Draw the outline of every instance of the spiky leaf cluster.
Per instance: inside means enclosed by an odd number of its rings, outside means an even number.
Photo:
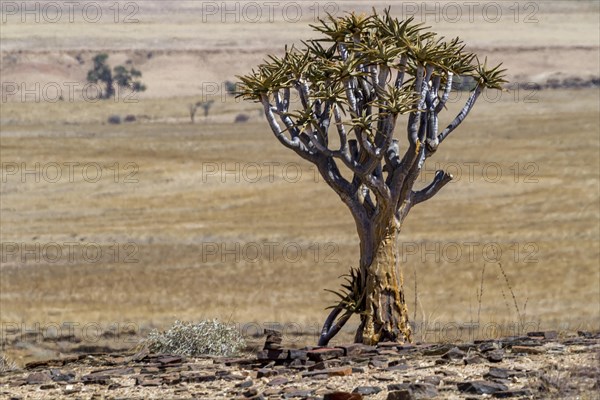
[[[500,67],[490,68],[480,63],[474,54],[465,51],[465,44],[458,38],[447,41],[421,24],[415,23],[412,17],[404,21],[394,18],[388,9],[381,16],[375,12],[371,15],[357,15],[353,13],[340,18],[329,16],[327,20],[320,20],[320,24],[312,26],[323,38],[303,42],[304,48],[300,50],[294,47],[286,48],[283,57],[271,57],[247,75],[237,77],[242,81],[237,95],[249,100],[260,101],[262,97],[286,88],[294,89],[303,83],[309,85],[311,96],[309,102],[331,100],[347,109],[350,105],[344,94],[344,84],[354,77],[366,85],[373,84],[369,80],[371,67],[392,69],[405,68],[408,75],[416,77],[418,67],[435,66],[435,74],[441,76],[443,83],[449,72],[455,75],[472,75],[485,87],[499,89],[504,81]],[[405,81],[399,92],[388,79],[382,93],[386,100],[394,101],[393,112],[406,113],[415,107],[418,100],[406,94],[411,91],[410,80]],[[404,57],[406,65],[401,64]]]
[[[331,309],[338,307],[344,309],[347,313],[356,314],[360,314],[364,312],[365,308],[365,298],[366,294],[364,289],[361,286],[361,272],[359,269],[351,267],[349,273],[341,276],[345,282],[341,286],[343,290],[337,291],[326,289],[328,291],[336,295],[340,300],[336,305],[327,307]]]

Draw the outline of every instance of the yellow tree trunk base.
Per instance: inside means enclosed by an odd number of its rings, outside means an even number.
[[[401,271],[397,271],[398,266],[397,239],[396,230],[391,230],[380,243],[373,261],[367,270],[366,301],[366,312],[363,323],[362,340],[364,344],[373,345],[382,341],[405,342],[411,342],[411,330],[408,320],[408,312],[403,291],[403,280]]]

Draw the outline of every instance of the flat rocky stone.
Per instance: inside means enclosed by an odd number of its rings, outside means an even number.
[[[88,374],[90,375],[83,376],[81,380],[85,384],[93,384],[106,385],[110,383],[111,383],[111,381],[110,377],[106,375],[96,374]]]
[[[386,399],[389,400],[416,400],[416,399],[409,389],[405,389],[404,390],[400,390],[390,391]]]
[[[454,346],[447,344],[443,344],[441,345],[437,345],[429,346],[429,347],[422,350],[422,354],[425,356],[441,356],[451,350]]]
[[[437,386],[431,383],[419,382],[421,383],[408,383],[392,384],[388,385],[388,391],[392,392],[397,391],[408,391],[413,397],[417,399],[426,398],[431,398],[437,396],[438,392],[436,387]]]
[[[44,384],[40,385],[40,389],[43,390],[57,389],[57,385],[53,383],[46,383],[48,384]]]
[[[483,353],[490,351],[497,350],[501,348],[501,344],[496,341],[485,341],[487,342],[480,343],[477,348],[479,349],[477,350]]]
[[[185,361],[185,359],[183,356],[164,354],[166,355],[162,355],[150,356],[147,358],[153,362],[156,362],[162,365],[173,364],[177,364],[181,363]]]
[[[536,347],[526,346],[512,346],[512,352],[515,353],[537,354],[541,354],[544,353],[544,349]]]
[[[259,379],[263,377],[269,377],[278,375],[279,373],[278,371],[268,368],[262,368],[257,371],[257,378]]]
[[[307,352],[306,350],[291,349],[290,351],[289,349],[289,358],[293,360],[306,360],[308,359]]]
[[[307,352],[308,359],[316,362],[323,361],[340,357],[344,355],[344,350],[339,348],[321,348],[317,349],[311,350]]]
[[[337,346],[337,348],[341,348],[344,352],[344,356],[352,357],[357,356],[363,354],[371,353],[375,353],[377,349],[375,346],[370,346],[358,343],[354,343],[356,344],[351,344],[347,345]]]
[[[483,375],[484,378],[499,379],[508,379],[510,375],[511,376],[513,375],[511,371],[507,369],[503,368],[491,367],[487,373]]]
[[[180,383],[181,381],[181,377],[179,373],[169,373],[171,374],[167,374],[161,375],[162,383],[170,386],[171,385],[175,385]]]
[[[213,374],[209,374],[198,372],[193,371],[191,372],[183,372],[181,373],[181,377],[182,381],[190,383],[194,383],[209,382],[214,381],[218,378]]]
[[[366,396],[376,394],[382,391],[383,389],[377,386],[359,386],[354,389],[352,393],[358,393],[364,396]]]
[[[40,384],[50,382],[52,381],[51,376],[49,373],[45,372],[36,372],[29,374],[26,379],[26,383],[31,385],[36,384]]]
[[[139,386],[147,387],[152,386],[160,386],[162,383],[162,379],[158,377],[138,376],[140,377],[136,377],[136,385]]]
[[[558,332],[553,330],[549,330],[551,331],[541,331],[529,332],[528,331],[527,336],[532,337],[540,337],[547,340],[554,340],[558,338]]]
[[[347,366],[347,367],[328,368],[322,370],[310,371],[302,372],[301,376],[305,378],[307,377],[311,377],[319,375],[336,376],[345,376],[352,375],[352,367]]]
[[[95,370],[90,373],[92,374],[96,374],[110,376],[121,376],[135,373],[133,368],[115,368],[113,369],[107,369]]]
[[[497,392],[503,391],[507,391],[508,387],[504,384],[488,381],[472,381],[459,383],[457,384],[459,391],[467,393],[476,394],[491,394]]]
[[[468,365],[485,363],[486,361],[484,358],[478,355],[474,355],[469,357],[468,357],[463,360],[465,365]]]
[[[287,399],[290,398],[300,398],[305,399],[311,396],[313,392],[313,390],[303,389],[294,389],[296,390],[286,391],[283,395],[283,397]]]
[[[459,347],[453,347],[445,353],[442,356],[443,359],[452,360],[461,360],[465,357],[466,353],[458,348]]]
[[[502,398],[523,397],[528,397],[532,395],[532,394],[531,390],[527,389],[515,389],[517,390],[513,390],[501,391],[492,393],[492,397],[497,398]]]
[[[279,386],[287,384],[289,381],[289,379],[285,377],[281,376],[282,377],[277,377],[271,380],[266,384],[269,386]]]
[[[235,384],[236,389],[237,388],[247,388],[253,386],[254,382],[251,380],[248,380]]]
[[[262,350],[257,353],[257,359],[260,360],[287,360],[289,357],[289,350]]]
[[[362,395],[358,393],[340,392],[332,392],[330,393],[326,393],[323,398],[323,400],[363,400],[363,396]]]
[[[76,378],[74,377],[76,376],[74,372],[63,372],[57,369],[51,369],[50,372],[51,379],[55,382],[69,382]]]
[[[503,360],[504,356],[504,350],[500,349],[496,349],[498,350],[493,350],[486,353],[485,354],[486,359],[491,362],[500,362]]]
[[[309,371],[323,370],[329,368],[337,367],[341,364],[339,360],[326,360],[328,361],[324,361],[318,362],[308,368],[308,372]]]

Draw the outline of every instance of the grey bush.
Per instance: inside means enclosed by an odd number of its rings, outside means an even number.
[[[244,123],[246,122],[251,118],[246,114],[241,113],[236,116],[234,122],[237,123]]]
[[[235,327],[227,324],[222,323],[215,319],[211,320],[204,320],[196,323],[176,321],[172,327],[162,333],[155,330],[151,332],[145,342],[149,350],[153,352],[175,354],[187,356],[213,355],[220,356],[230,356],[238,353],[245,345],[245,341]]]
[[[110,117],[109,115],[108,122],[110,124],[121,124],[122,121],[120,116],[118,115],[111,115]]]

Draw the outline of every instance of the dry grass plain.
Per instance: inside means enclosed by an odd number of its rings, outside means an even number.
[[[246,325],[246,334],[271,323],[288,324],[288,332],[304,331],[301,343],[312,343],[334,297],[323,289],[337,289],[339,278],[358,259],[358,243],[351,216],[333,192],[315,176],[313,169],[277,143],[253,104],[241,103],[228,96],[219,96],[209,118],[190,125],[185,105],[198,99],[204,82],[219,82],[249,70],[266,53],[303,37],[305,24],[212,24],[208,30],[182,8],[166,19],[150,12],[160,2],[145,2],[147,21],[118,34],[92,24],[84,36],[75,34],[81,27],[51,26],[57,31],[39,36],[18,25],[2,25],[3,82],[65,82],[84,79],[88,64],[72,65],[72,56],[83,51],[87,60],[96,49],[109,49],[115,60],[153,50],[160,55],[140,65],[149,88],[136,103],[2,101],[0,150],[2,158],[0,320],[5,335],[9,328],[36,330],[69,323],[99,331],[134,328],[138,333],[170,325],[176,319],[189,320],[216,317]],[[421,182],[425,185],[439,165],[454,170],[457,179],[435,198],[413,210],[403,228],[403,269],[411,313],[415,310],[418,338],[429,341],[467,339],[467,335],[485,336],[541,329],[598,329],[600,293],[599,93],[597,89],[541,91],[522,90],[482,99],[466,122],[429,162]],[[597,22],[590,13],[596,3],[541,2],[538,24],[440,24],[446,35],[459,34],[499,59],[507,52],[513,80],[571,74],[574,58],[582,68],[574,75],[586,78],[598,70]],[[117,125],[103,123],[110,114],[135,114],[139,122]],[[20,363],[40,355],[8,349]],[[244,111],[252,118],[245,124],[232,124],[234,116]],[[482,323],[478,332],[456,331],[475,321]],[[527,46],[538,47],[538,61],[529,60]],[[34,169],[37,162],[41,172],[23,175],[23,167]],[[358,3],[341,2],[340,9],[358,8]],[[461,105],[454,101],[446,119]],[[349,340],[352,325],[339,338]],[[61,177],[57,179],[55,165],[60,165]],[[212,41],[218,35],[229,42]],[[58,249],[63,257],[53,262]]]

